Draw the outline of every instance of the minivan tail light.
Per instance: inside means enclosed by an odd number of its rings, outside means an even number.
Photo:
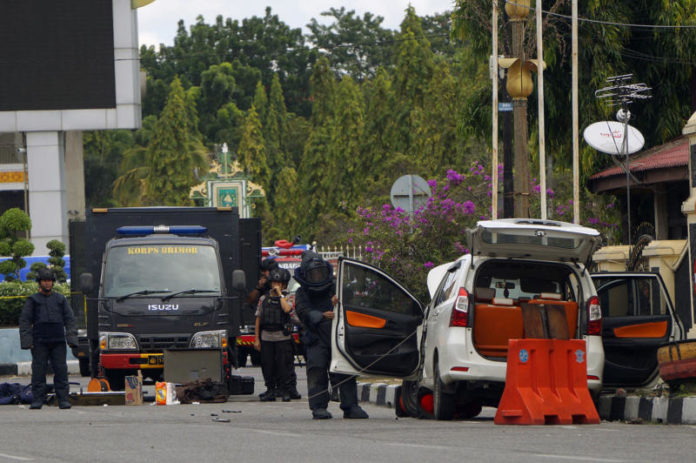
[[[602,327],[602,314],[600,305],[599,300],[597,296],[592,296],[588,301],[587,306],[588,318],[587,331],[587,335],[601,335]]]
[[[465,288],[460,288],[456,299],[453,306],[450,322],[450,326],[467,327],[468,325],[469,294]]]

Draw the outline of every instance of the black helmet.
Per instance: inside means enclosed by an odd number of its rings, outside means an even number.
[[[273,258],[265,258],[267,259],[263,259],[260,265],[260,270],[263,271],[270,271],[274,269],[278,268],[278,264],[276,260]]]
[[[303,253],[301,266],[304,274],[304,279],[311,284],[321,284],[327,282],[331,278],[330,271],[331,267],[319,254],[312,252]]]
[[[276,268],[270,271],[269,278],[269,282],[280,282],[284,284],[288,283],[291,277],[290,273],[287,269],[281,268]]]
[[[45,280],[50,280],[55,282],[56,278],[54,273],[51,269],[47,268],[40,268],[37,273],[36,280],[38,282]]]

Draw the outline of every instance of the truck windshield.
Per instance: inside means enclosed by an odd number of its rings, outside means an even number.
[[[172,292],[186,291],[194,288],[206,295],[219,294],[221,289],[219,264],[215,247],[206,245],[178,245],[150,244],[142,245],[117,246],[109,249],[104,270],[104,297],[120,297],[140,291],[153,290]]]

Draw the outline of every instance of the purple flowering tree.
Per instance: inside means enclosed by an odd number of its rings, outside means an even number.
[[[428,271],[435,266],[454,259],[469,252],[466,241],[466,230],[474,226],[477,221],[489,219],[491,215],[491,195],[492,181],[489,168],[475,161],[463,174],[449,169],[443,179],[428,181],[433,193],[426,205],[410,215],[404,211],[389,204],[373,207],[358,207],[357,223],[347,231],[346,244],[363,247],[362,260],[385,270],[423,301],[429,300],[425,283]],[[620,229],[618,225],[620,217],[610,197],[591,195],[585,192],[583,202],[581,224],[597,229],[604,234],[606,243],[616,242]],[[549,219],[572,222],[572,189],[568,188],[570,181],[556,181],[560,186],[557,191],[548,188],[547,195],[551,209],[548,215]],[[530,179],[533,191],[531,204],[532,212],[536,217],[540,216],[540,189],[536,179]],[[498,170],[502,188],[502,164]]]
[[[476,221],[490,217],[490,178],[488,169],[476,161],[464,174],[449,169],[444,179],[428,181],[433,193],[425,205],[410,215],[403,210],[389,204],[358,209],[358,225],[349,231],[348,244],[361,246],[363,250],[363,260],[385,270],[406,286],[424,302],[428,298],[424,284],[428,271],[436,265],[453,260],[469,251],[466,247],[466,230],[475,225]]]

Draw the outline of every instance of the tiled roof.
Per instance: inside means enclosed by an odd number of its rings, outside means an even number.
[[[683,167],[688,168],[689,146],[689,142],[688,138],[682,136],[670,142],[652,148],[629,157],[630,172],[634,173],[668,168]],[[606,178],[618,175],[625,175],[624,170],[619,166],[613,166],[597,173],[590,177],[590,181]],[[622,162],[625,160],[618,156],[617,160]]]

